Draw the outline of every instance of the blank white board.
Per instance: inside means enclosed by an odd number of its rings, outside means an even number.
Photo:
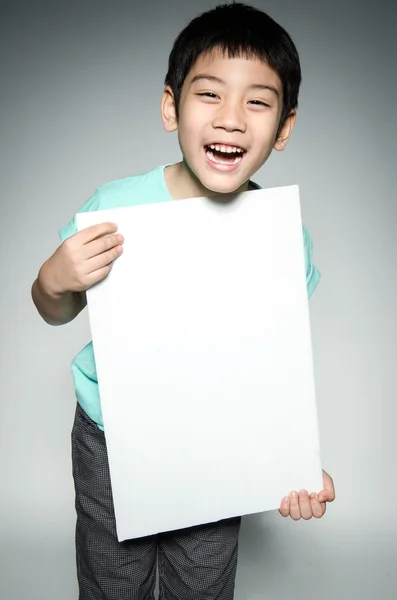
[[[198,198],[77,214],[78,229],[106,221],[115,222],[125,238],[123,255],[116,260],[108,277],[87,291],[89,314],[101,399],[119,541],[210,522],[225,518],[279,508],[281,499],[293,489],[320,492],[322,480],[301,217],[298,186],[244,192],[226,197]]]

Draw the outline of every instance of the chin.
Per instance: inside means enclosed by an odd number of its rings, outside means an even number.
[[[249,177],[242,177],[241,174],[237,175],[229,174],[215,174],[201,173],[198,169],[195,174],[201,185],[209,191],[215,194],[232,194],[241,188],[249,179]]]
[[[216,188],[210,189],[208,188],[211,193],[216,194],[229,194],[238,193],[238,189],[242,186],[240,185],[236,187],[225,186],[221,187],[222,186],[217,186]]]

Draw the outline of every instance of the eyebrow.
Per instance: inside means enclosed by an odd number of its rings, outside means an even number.
[[[208,81],[213,81],[220,84],[225,84],[225,81],[218,77],[211,75],[204,74],[200,74],[193,77],[190,84],[191,85],[197,81],[203,79],[210,80]],[[265,84],[255,83],[248,86],[248,89],[268,90],[272,92],[279,98],[281,93],[273,86]]]

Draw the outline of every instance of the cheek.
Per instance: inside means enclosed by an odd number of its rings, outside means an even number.
[[[186,103],[179,115],[179,128],[184,138],[186,138],[191,135],[198,136],[202,136],[209,119],[208,111],[205,110],[203,106],[200,106],[196,103]]]
[[[198,120],[194,119],[193,115],[188,119],[180,120],[178,131],[178,135],[179,141],[181,145],[183,150],[195,147],[202,142],[203,134],[204,129],[202,125]]]
[[[270,123],[268,119],[261,124],[256,124],[255,130],[257,133],[257,138],[262,148],[264,154],[272,149],[277,138],[277,123],[275,119],[272,119]]]

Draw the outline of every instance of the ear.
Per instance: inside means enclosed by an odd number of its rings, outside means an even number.
[[[274,149],[278,151],[284,150],[291,135],[294,126],[296,121],[296,113],[293,109],[287,117],[283,125],[279,131],[278,131],[276,139],[274,145]]]
[[[168,132],[172,132],[177,130],[178,126],[176,115],[176,111],[174,95],[171,86],[166,86],[163,93],[161,103],[161,115],[163,124],[163,128]]]

